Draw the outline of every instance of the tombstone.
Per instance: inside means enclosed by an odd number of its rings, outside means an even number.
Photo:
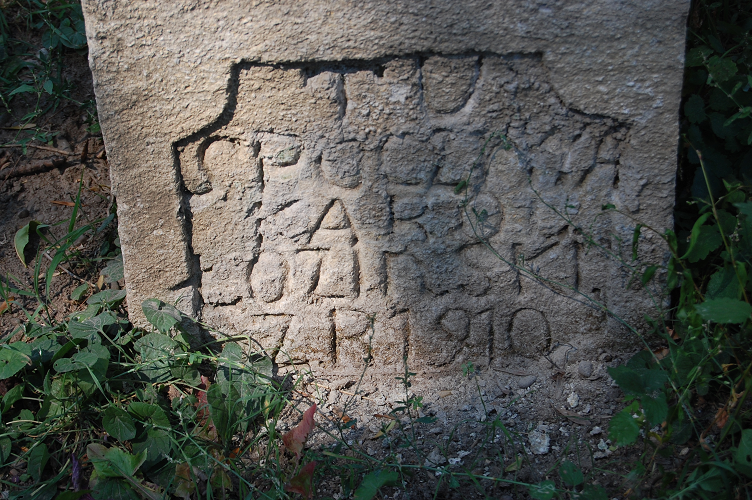
[[[264,350],[280,364],[312,363],[332,371],[358,372],[368,358],[376,371],[401,372],[404,358],[412,369],[445,369],[467,361],[494,366],[511,354],[536,358],[563,342],[586,349],[636,341],[598,302],[635,326],[653,305],[622,265],[592,247],[576,226],[592,231],[595,241],[614,253],[629,252],[634,221],[601,210],[608,203],[655,228],[671,227],[687,2],[625,2],[594,0],[578,4],[541,1],[467,2],[394,1],[336,2],[131,1],[83,0],[99,115],[116,195],[131,319],[143,323],[139,305],[145,298],[161,298],[225,335],[246,335],[249,348]],[[661,263],[666,254],[659,238],[643,234],[640,256]]]

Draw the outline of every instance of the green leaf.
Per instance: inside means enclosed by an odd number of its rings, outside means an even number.
[[[94,305],[100,305],[112,308],[119,306],[126,297],[126,290],[105,290],[91,296],[87,300],[87,304]]]
[[[5,465],[6,462],[11,458],[12,442],[10,438],[6,436],[0,438],[0,465]]]
[[[705,259],[709,253],[718,248],[722,243],[722,238],[717,226],[705,226],[704,222],[713,214],[705,213],[697,220],[693,226],[690,239],[690,245],[685,255],[680,258],[683,260],[687,260],[692,263]]]
[[[9,91],[8,97],[21,93],[35,93],[36,89],[32,86],[25,84],[23,84],[16,88],[10,92]]]
[[[9,409],[10,410],[13,404],[21,399],[23,395],[23,391],[25,387],[25,383],[22,382],[16,385],[5,394],[2,399],[2,413],[6,413]]]
[[[704,63],[706,58],[712,54],[713,50],[706,46],[701,46],[692,49],[688,52],[685,61],[685,65],[688,67],[693,67],[702,66]]]
[[[171,378],[171,366],[173,363],[173,357],[179,345],[167,335],[160,333],[152,333],[146,335],[135,342],[134,348],[140,352],[141,356],[142,365],[139,369],[140,372],[153,382],[162,382]]]
[[[529,485],[529,493],[532,498],[536,500],[549,500],[553,498],[556,493],[556,489],[554,481],[547,480],[540,483],[536,485]]]
[[[146,319],[162,333],[166,333],[174,326],[179,323],[182,318],[182,314],[176,308],[157,299],[147,299],[142,304],[142,309]]]
[[[647,421],[652,425],[658,425],[667,419],[668,411],[668,405],[664,394],[660,394],[656,399],[649,396],[646,396],[640,399]]]
[[[104,411],[102,423],[106,432],[121,442],[132,439],[136,436],[136,428],[132,418],[126,411],[116,406],[110,405]]]
[[[88,283],[83,283],[85,284],[80,285],[74,289],[71,293],[71,300],[78,302],[81,301],[86,292],[88,291],[89,287]]]
[[[580,500],[608,500],[608,496],[606,490],[602,486],[590,483],[585,485],[582,491],[577,498]]]
[[[225,397],[219,384],[214,384],[210,386],[206,392],[207,399],[212,420],[220,437],[224,437],[233,431],[233,427],[235,423],[234,414],[233,410],[235,403],[239,398],[239,394],[234,390],[234,386],[230,386],[230,393]]]
[[[152,465],[163,459],[164,456],[169,456],[172,448],[172,441],[167,430],[171,427],[169,419],[163,409],[158,405],[140,402],[134,402],[129,405],[128,410],[131,415],[142,423],[148,429],[145,435],[132,442],[133,447],[133,451],[139,453],[146,450],[147,456],[147,464]]]
[[[17,254],[24,266],[28,266],[36,252],[36,240],[38,240],[36,233],[37,229],[41,224],[37,221],[31,221],[17,231],[14,238],[14,243]],[[29,246],[31,241],[32,245]]]
[[[637,224],[633,232],[632,243],[632,261],[637,260],[638,256],[638,249],[640,233],[641,229],[644,226],[641,224]]]
[[[655,273],[659,268],[659,266],[655,265],[651,265],[646,268],[641,278],[641,282],[643,286],[647,284],[653,277]]]
[[[98,337],[99,331],[88,319],[84,321],[71,320],[68,325],[69,332],[74,339],[87,339],[95,337]]]
[[[740,109],[737,113],[733,115],[724,122],[723,127],[727,127],[736,120],[745,118],[749,117],[752,112],[752,107],[748,106]]]
[[[639,434],[639,426],[636,420],[634,419],[629,411],[622,410],[613,417],[612,418],[609,425],[609,438],[622,446],[633,444],[636,441]]]
[[[76,370],[81,367],[75,363],[69,358],[60,358],[53,363],[53,367],[57,373],[64,373]]]
[[[706,298],[711,299],[725,298],[734,299],[739,298],[740,288],[735,269],[731,265],[727,265],[713,274],[708,283],[706,293]]]
[[[104,333],[106,328],[117,323],[117,318],[111,311],[106,311],[93,317],[79,321],[71,320],[68,326],[71,336],[75,339],[91,339],[93,336],[95,341],[99,340],[99,333]]]
[[[454,193],[457,194],[458,194],[464,190],[462,189],[465,189],[467,185],[467,180],[462,180],[455,186]]]
[[[741,433],[741,439],[734,455],[734,462],[737,469],[748,477],[752,478],[752,429],[744,429]]]
[[[122,255],[119,255],[109,262],[101,272],[102,275],[106,277],[105,282],[109,284],[114,283],[120,280],[124,279],[124,270],[123,259]]]
[[[399,474],[395,471],[381,469],[370,473],[366,475],[354,494],[354,500],[371,500],[376,496],[380,488],[384,486],[393,486],[398,484],[399,478]]]
[[[108,448],[100,444],[92,443],[87,446],[87,454],[97,473],[101,477],[132,477],[146,459],[146,453],[145,451],[134,456],[118,448]]]
[[[43,83],[43,88],[48,94],[52,95],[54,86],[52,81],[48,79]]]
[[[133,451],[138,453],[146,451],[147,455],[147,465],[152,465],[164,459],[165,455],[169,457],[172,449],[172,442],[168,430],[152,428],[146,431],[146,435],[142,438],[132,442]]]
[[[31,450],[27,462],[27,471],[36,482],[40,481],[45,467],[50,457],[50,455],[46,444],[40,443]]]
[[[570,461],[563,461],[559,468],[559,473],[563,482],[570,487],[581,485],[584,481],[584,476],[580,468]]]
[[[31,363],[31,360],[29,356],[7,345],[0,345],[0,380],[9,378],[20,371],[27,365]]]
[[[712,56],[707,62],[708,69],[713,79],[719,83],[724,83],[736,75],[738,70],[736,64],[730,59],[717,56]]]
[[[699,95],[694,94],[689,97],[684,106],[684,114],[691,123],[700,123],[706,119],[706,115],[704,109],[704,101]]]
[[[707,300],[701,304],[695,306],[695,310],[703,319],[721,324],[740,324],[745,322],[752,314],[752,305],[739,300],[727,298],[713,299]]]
[[[133,489],[127,480],[120,478],[102,478],[94,471],[92,474],[89,485],[93,489],[92,497],[96,500],[141,500],[141,498]]]
[[[128,407],[128,412],[134,417],[140,421],[151,425],[170,428],[170,422],[164,410],[158,405],[141,402],[133,402]]]
[[[639,373],[624,365],[611,368],[606,368],[609,374],[618,385],[623,392],[628,395],[634,395],[640,396],[646,393],[642,378]]]

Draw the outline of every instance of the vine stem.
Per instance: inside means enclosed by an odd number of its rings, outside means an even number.
[[[694,147],[694,145],[688,140],[689,145],[691,146],[698,156],[706,186],[708,190],[708,195],[710,202],[711,209],[717,224],[725,248],[728,253],[738,281],[739,281],[743,296],[746,302],[749,303],[749,299],[746,292],[745,285],[739,273],[735,257],[730,245],[722,228],[720,219],[718,214],[715,200],[713,196],[703,157],[701,151]]]

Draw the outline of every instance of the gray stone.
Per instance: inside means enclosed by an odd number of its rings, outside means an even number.
[[[591,376],[593,372],[593,367],[592,362],[588,361],[580,361],[577,368],[579,375],[583,378],[587,378]]]
[[[170,2],[83,0],[96,97],[118,210],[130,315],[137,324],[144,324],[140,302],[156,296],[228,335],[249,335],[248,348],[264,349],[279,363],[318,363],[333,371],[358,374],[367,359],[380,370],[400,372],[404,357],[415,370],[456,369],[461,362],[503,366],[510,353],[537,359],[555,343],[586,341],[593,349],[631,339],[601,311],[571,299],[571,286],[598,299],[621,318],[640,327],[651,302],[615,263],[586,248],[571,224],[554,213],[549,205],[567,213],[615,253],[627,252],[634,223],[614,215],[601,217],[601,206],[610,202],[655,228],[671,227],[687,0],[677,2],[589,0],[574,10],[563,3],[400,0],[265,2],[252,6],[234,0]],[[483,236],[502,255],[549,280],[547,287],[528,279],[477,243]],[[659,263],[665,255],[660,238],[644,237],[639,257]],[[467,195],[454,186],[467,180]]]
[[[548,453],[550,449],[550,438],[547,433],[541,430],[537,429],[532,431],[528,434],[528,438],[530,445],[530,450],[533,454],[540,455]]]
[[[517,384],[520,389],[526,389],[530,387],[535,383],[537,379],[537,375],[529,375],[523,377],[518,380]]]
[[[438,447],[434,447],[431,452],[426,458],[424,465],[426,467],[434,467],[442,465],[447,463],[447,458],[443,455]]]

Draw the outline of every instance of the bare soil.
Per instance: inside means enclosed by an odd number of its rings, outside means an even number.
[[[102,137],[88,133],[87,113],[77,104],[61,99],[56,110],[41,117],[34,125],[43,131],[55,135],[51,143],[30,142],[27,147],[13,146],[30,134],[31,130],[17,130],[23,123],[14,118],[25,114],[34,101],[16,100],[11,114],[0,110],[0,144],[7,145],[0,148],[0,275],[4,286],[31,292],[35,289],[34,274],[36,259],[26,268],[15,251],[14,238],[17,230],[32,221],[50,225],[47,236],[52,242],[66,235],[80,183],[82,204],[76,223],[78,227],[106,217],[111,204],[109,173]],[[101,243],[112,234],[103,231],[97,238],[83,238],[70,249],[77,256],[59,267],[52,281],[47,306],[52,318],[62,320],[73,311],[83,308],[82,304],[70,300],[70,292],[85,281],[97,285],[98,270],[104,264],[98,259]],[[80,102],[93,99],[92,80],[85,54],[72,54],[66,66],[66,77],[73,85],[72,98]],[[4,339],[9,338],[17,327],[40,305],[38,299],[14,293],[11,307],[0,316],[0,333]],[[43,273],[48,267],[51,253],[41,254]],[[46,96],[41,103],[43,107],[52,97]],[[40,278],[41,293],[47,293]]]

